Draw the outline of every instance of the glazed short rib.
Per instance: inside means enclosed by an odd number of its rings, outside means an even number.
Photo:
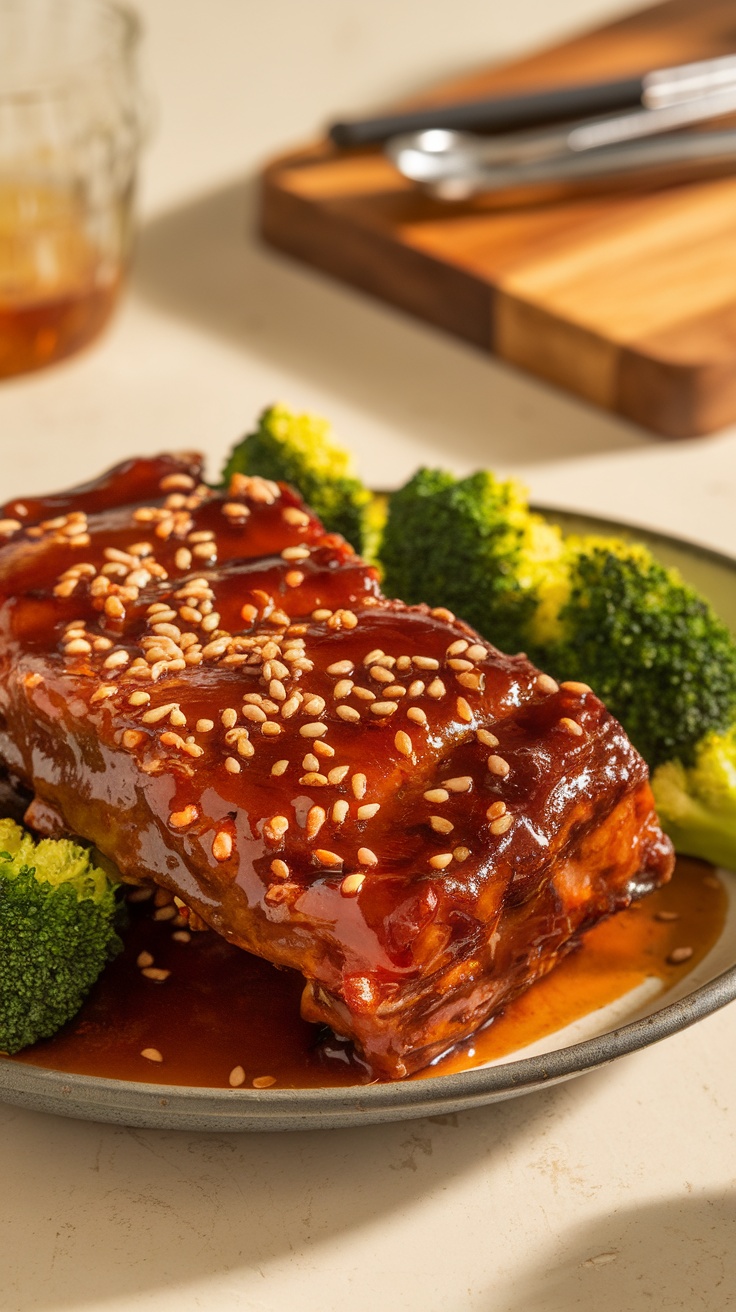
[[[132,460],[66,495],[10,501],[0,524],[0,762],[34,797],[27,820],[43,832],[72,832],[98,845],[128,879],[164,885],[231,943],[304,975],[303,1015],[353,1039],[377,1075],[396,1079],[419,1069],[493,1016],[508,1000],[554,966],[585,930],[670,878],[674,856],[656,818],[645,764],[597,697],[582,683],[557,683],[520,655],[503,655],[447,611],[384,599],[375,571],[320,525],[289,488],[238,475],[224,494],[202,484],[200,459],[184,455]]]

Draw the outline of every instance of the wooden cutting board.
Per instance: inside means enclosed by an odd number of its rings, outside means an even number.
[[[736,420],[736,176],[653,190],[626,191],[503,208],[487,199],[452,206],[422,196],[400,178],[377,150],[340,151],[324,140],[273,162],[263,174],[261,229],[271,245],[450,332],[502,359],[668,437],[707,433]],[[652,68],[736,51],[736,0],[671,0],[521,61],[446,84],[415,105],[616,77]]]

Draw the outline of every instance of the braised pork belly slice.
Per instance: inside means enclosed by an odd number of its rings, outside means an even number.
[[[566,953],[584,930],[670,878],[673,854],[656,821],[645,765],[601,702],[583,684],[557,684],[521,656],[504,656],[447,611],[405,606],[382,597],[376,573],[339,537],[328,534],[288,487],[237,475],[225,494],[204,486],[198,456],[131,460],[92,484],[58,496],[9,502],[0,525],[0,757],[6,769],[36,796],[32,813],[95,843],[129,878],[162,884],[230,942],[304,975],[303,1014],[353,1038],[378,1075],[397,1078],[416,1070],[474,1030]]]

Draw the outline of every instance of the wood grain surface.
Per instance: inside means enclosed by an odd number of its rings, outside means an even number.
[[[378,150],[340,151],[324,140],[272,162],[263,174],[261,228],[267,243],[456,335],[505,360],[660,434],[677,437],[711,432],[736,419],[736,177],[722,177],[665,187],[619,189],[513,205],[489,197],[451,205],[422,196],[399,176]],[[445,85],[412,104],[428,104],[603,79],[736,51],[736,0],[668,0],[661,4],[504,67],[483,70]]]

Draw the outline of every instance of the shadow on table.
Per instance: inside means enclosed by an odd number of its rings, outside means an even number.
[[[255,1293],[266,1290],[265,1273],[299,1258],[305,1271],[310,1269],[309,1253],[328,1244],[337,1264],[341,1240],[357,1231],[381,1225],[383,1234],[409,1209],[420,1209],[474,1168],[489,1176],[502,1171],[516,1141],[563,1114],[566,1094],[558,1088],[460,1115],[350,1130],[309,1133],[210,1135],[138,1130],[81,1123],[0,1106],[0,1157],[6,1197],[0,1199],[0,1246],[2,1253],[0,1308],[9,1312],[75,1312],[109,1302],[128,1308],[157,1291],[177,1292],[182,1307],[194,1306],[187,1299],[187,1287],[214,1277],[225,1306],[262,1306]],[[403,1261],[406,1281],[430,1256],[413,1248]],[[229,1305],[228,1290],[239,1292]]]
[[[322,386],[395,425],[429,449],[446,450],[448,445],[470,459],[505,462],[550,461],[640,446],[648,439],[633,429],[483,356],[469,348],[269,250],[256,237],[257,182],[244,178],[169,211],[145,225],[140,233],[133,276],[133,292],[164,312],[197,325],[313,386]]]
[[[497,1289],[488,1290],[487,1312],[545,1312],[687,1312],[732,1312],[736,1307],[736,1192],[690,1196],[630,1208],[586,1224],[569,1234],[561,1234],[524,1279],[516,1283],[512,1299],[499,1305]]]

